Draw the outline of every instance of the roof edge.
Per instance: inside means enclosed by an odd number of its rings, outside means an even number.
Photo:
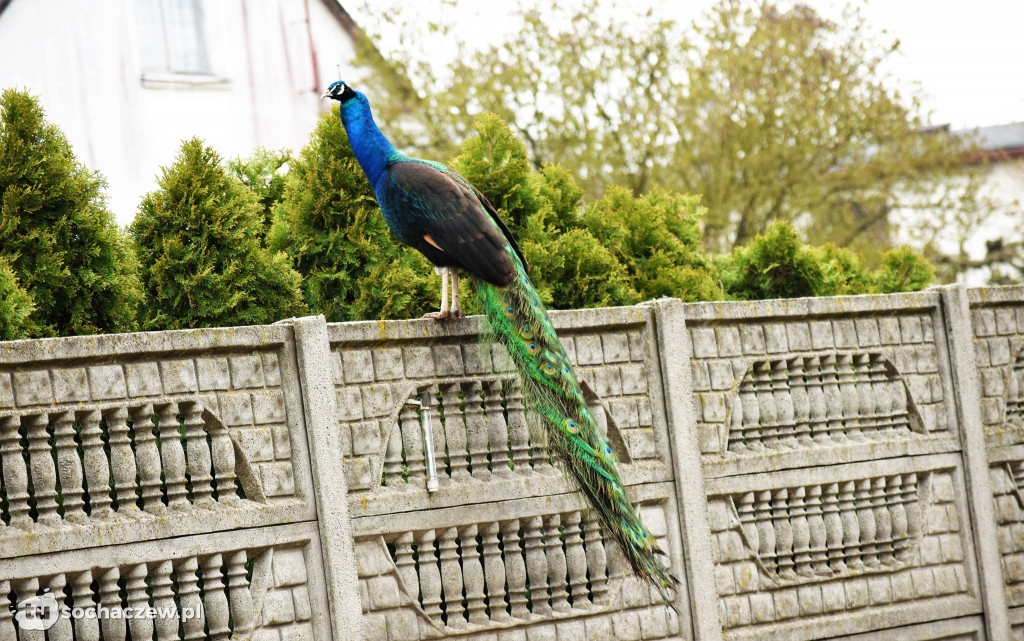
[[[349,13],[344,8],[339,0],[323,0],[323,4],[353,40],[363,39],[365,35],[361,28],[357,25]],[[0,0],[0,11],[2,11],[3,2],[9,2],[12,0]]]

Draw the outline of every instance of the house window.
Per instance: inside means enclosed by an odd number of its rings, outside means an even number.
[[[204,30],[201,0],[135,0],[136,18],[139,30],[140,56],[145,82],[146,76],[154,73],[211,74]]]

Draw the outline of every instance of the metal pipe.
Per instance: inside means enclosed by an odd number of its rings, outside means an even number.
[[[436,492],[439,487],[437,474],[435,450],[432,427],[429,408],[431,404],[429,390],[425,390],[419,394],[419,399],[406,401],[407,404],[419,407],[420,423],[423,435],[423,441],[425,461],[426,487],[428,493]]]

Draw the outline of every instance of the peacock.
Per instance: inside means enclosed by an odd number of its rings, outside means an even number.
[[[413,158],[397,151],[375,124],[367,97],[340,80],[331,84],[322,96],[340,102],[340,115],[355,156],[372,187],[387,224],[399,240],[424,254],[435,266],[442,279],[441,310],[426,315],[434,319],[448,319],[462,316],[458,299],[458,269],[468,272],[495,339],[506,347],[522,377],[525,392],[542,419],[548,444],[623,552],[636,574],[661,591],[665,598],[678,582],[660,558],[664,554],[624,493],[612,447],[597,429],[597,424],[586,403],[577,378],[528,273],[528,266],[512,234],[484,195],[460,175],[441,163]],[[452,281],[452,298],[449,303],[447,279]]]

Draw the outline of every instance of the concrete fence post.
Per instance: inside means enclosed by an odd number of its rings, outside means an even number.
[[[364,627],[351,520],[348,509],[348,490],[340,454],[342,450],[336,415],[336,399],[326,322],[323,315],[293,319],[289,321],[294,327],[298,365],[310,457],[323,563],[325,571],[331,626],[334,641],[364,641]]]
[[[722,641],[723,632],[719,614],[707,501],[700,451],[696,435],[696,423],[691,380],[691,345],[686,333],[683,303],[677,299],[663,298],[653,302],[657,336],[657,345],[663,383],[672,461],[684,550],[684,560],[688,584],[695,641]]]
[[[960,439],[962,447],[970,513],[972,522],[987,633],[989,641],[1009,640],[1011,635],[998,541],[984,430],[981,415],[981,400],[972,340],[973,334],[967,291],[961,284],[938,288],[941,292],[955,395]]]

